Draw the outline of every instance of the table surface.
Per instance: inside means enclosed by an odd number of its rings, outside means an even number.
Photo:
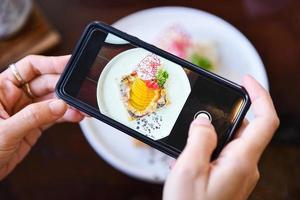
[[[299,102],[300,92],[300,11],[300,0],[238,0],[220,1],[214,0],[206,1],[154,0],[126,1],[112,0],[108,1],[100,0],[62,0],[58,1],[48,0],[36,0],[38,4],[52,23],[62,35],[63,41],[61,45],[50,51],[46,55],[55,55],[70,54],[86,24],[94,20],[98,20],[111,23],[131,13],[144,9],[159,6],[167,6],[171,5],[192,7],[207,11],[223,18],[236,27],[249,38],[261,56],[266,67],[270,84],[271,94],[281,119],[281,126],[277,133],[275,138],[264,154],[260,163],[261,178],[250,199],[300,199],[300,171],[298,165],[300,161],[300,106]],[[59,124],[47,130],[36,145],[25,159],[5,180],[0,183],[0,198],[5,199],[113,199],[161,199],[162,185],[151,184],[136,180],[125,175],[110,166],[98,156],[87,142],[77,124]]]

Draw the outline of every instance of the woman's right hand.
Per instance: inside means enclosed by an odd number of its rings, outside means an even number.
[[[164,200],[224,200],[247,199],[254,188],[259,178],[259,174],[257,165],[260,157],[279,125],[279,121],[270,96],[268,92],[255,80],[249,76],[245,76],[243,84],[250,96],[252,103],[252,109],[256,118],[249,123],[245,121],[239,130],[235,138],[228,144],[224,148],[216,160],[210,161],[212,153],[216,146],[217,142],[216,132],[211,124],[207,119],[199,118],[193,121],[190,127],[188,141],[184,150],[177,160],[165,184],[163,196]]]

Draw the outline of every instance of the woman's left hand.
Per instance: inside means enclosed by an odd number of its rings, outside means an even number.
[[[79,122],[84,118],[83,114],[78,111],[67,106],[63,101],[56,98],[54,91],[56,84],[70,56],[53,57],[35,56],[28,56],[15,63],[16,71],[13,73],[13,69],[9,68],[0,74],[0,180],[10,173],[21,160],[26,156],[41,134],[44,129],[57,122]],[[28,91],[16,76],[16,72],[27,83],[32,94],[28,94]]]

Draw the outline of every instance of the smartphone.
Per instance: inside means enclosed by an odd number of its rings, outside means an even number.
[[[243,87],[178,57],[101,22],[93,22],[87,26],[76,47],[56,87],[56,94],[70,105],[155,148],[175,158],[181,153],[186,145],[190,123],[199,115],[207,117],[215,128],[218,140],[217,145],[212,157],[217,157],[223,146],[231,140],[236,130],[240,125],[251,103],[248,94]]]

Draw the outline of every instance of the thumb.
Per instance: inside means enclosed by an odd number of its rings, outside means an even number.
[[[67,105],[61,100],[51,100],[47,101],[31,104],[27,106],[23,109],[11,117],[4,121],[1,125],[2,133],[10,135],[16,139],[23,138],[28,132],[32,130],[54,122],[63,116],[67,109]]]
[[[186,147],[178,159],[175,167],[186,167],[191,170],[196,171],[202,170],[202,168],[207,166],[210,162],[211,157],[212,153],[216,146],[217,142],[217,136],[214,128],[208,119],[203,117],[197,117],[190,125],[189,135]]]

